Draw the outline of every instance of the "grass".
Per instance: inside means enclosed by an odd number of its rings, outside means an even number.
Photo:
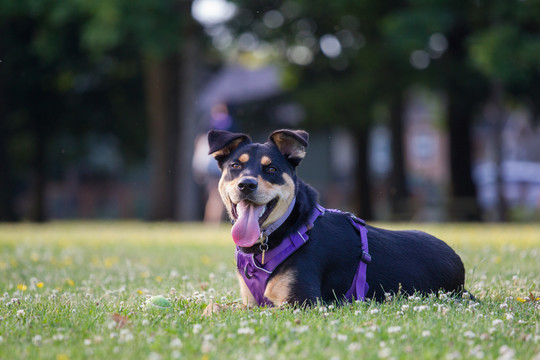
[[[479,225],[385,224],[392,228],[420,228],[444,239],[461,255],[467,270],[467,288],[478,298],[479,302],[449,298],[442,294],[431,297],[397,297],[383,303],[367,302],[338,307],[320,305],[306,310],[292,308],[276,309],[229,310],[210,317],[202,317],[203,309],[211,302],[230,304],[238,301],[232,243],[226,226],[217,228],[198,224],[98,223],[72,223],[0,225],[0,359],[210,359],[419,359],[540,359],[540,265],[540,225]],[[168,297],[172,303],[170,310],[148,309],[144,303],[149,296],[160,294]]]

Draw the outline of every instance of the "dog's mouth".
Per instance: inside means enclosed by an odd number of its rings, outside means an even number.
[[[243,200],[236,204],[233,203],[231,211],[235,222],[232,229],[232,236],[236,245],[243,247],[251,247],[257,243],[261,234],[261,227],[272,212],[278,202],[278,198],[276,198],[265,204],[257,204],[248,200]]]

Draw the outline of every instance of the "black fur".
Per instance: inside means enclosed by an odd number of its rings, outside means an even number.
[[[385,297],[385,293],[397,294],[432,293],[440,290],[459,294],[463,291],[465,272],[461,259],[447,244],[431,235],[418,231],[392,231],[368,226],[368,244],[372,260],[367,267],[367,281],[370,287],[367,297],[382,301]],[[301,304],[319,301],[327,302],[340,301],[351,286],[362,251],[359,236],[344,213],[326,213],[315,221],[314,227],[308,232],[310,240],[277,268],[273,276],[283,272],[294,271],[295,279],[288,302]],[[274,164],[291,177],[295,183],[296,204],[291,214],[284,224],[271,234],[268,244],[270,248],[277,246],[285,236],[297,231],[308,219],[318,201],[318,193],[296,176],[295,168],[298,158],[292,164],[271,139],[265,144],[251,143],[247,135],[239,134],[216,134],[209,132],[210,148],[220,150],[242,135],[244,141],[219,160],[221,166],[225,166],[242,153],[258,154],[262,152],[271,158]],[[254,163],[241,170],[252,176],[261,175],[279,187],[280,181],[267,176],[260,168],[260,164]],[[301,146],[307,147],[307,133],[301,132],[306,135],[297,140]],[[259,252],[258,246],[240,249],[248,253]],[[229,171],[227,176],[233,178],[242,174]]]

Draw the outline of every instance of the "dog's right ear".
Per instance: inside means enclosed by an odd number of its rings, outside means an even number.
[[[236,133],[232,133],[227,131],[219,130],[212,130],[208,132],[209,154],[213,156],[217,160],[220,167],[221,168],[224,160],[237,148],[242,144],[248,144],[252,142],[249,136],[245,134]]]

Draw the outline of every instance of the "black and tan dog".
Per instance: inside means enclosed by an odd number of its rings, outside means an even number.
[[[256,305],[307,304],[317,302],[339,302],[347,299],[347,293],[353,286],[362,261],[367,264],[367,284],[365,297],[383,301],[386,293],[424,294],[441,291],[459,294],[463,291],[465,272],[461,259],[446,243],[428,234],[417,231],[391,231],[365,225],[351,214],[334,211],[326,211],[317,204],[318,198],[316,191],[297,177],[296,168],[305,156],[309,133],[299,130],[279,130],[272,133],[266,143],[253,143],[248,135],[215,130],[208,133],[210,151],[223,171],[218,190],[233,222],[232,236],[237,248],[237,261],[247,256],[248,263],[237,266],[244,305]],[[263,258],[273,250],[293,246],[294,250],[272,268],[267,268],[273,259]],[[358,228],[366,228],[369,254],[365,260],[367,245],[363,246]],[[249,285],[258,275],[247,271],[259,270],[263,277],[260,284]],[[303,240],[300,244],[284,245],[284,241],[294,236]]]

